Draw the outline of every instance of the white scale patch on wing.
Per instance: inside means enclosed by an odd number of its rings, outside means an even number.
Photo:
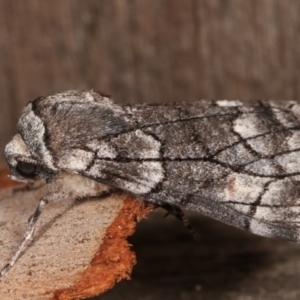
[[[269,138],[265,136],[261,136],[254,139],[248,139],[247,142],[251,147],[253,150],[262,155],[269,155],[270,153],[270,143],[268,139]]]
[[[97,157],[102,158],[108,158],[112,159],[116,157],[117,155],[117,154],[116,150],[107,143],[103,142],[101,142],[97,150]]]
[[[100,158],[105,158],[114,159],[117,155],[118,154],[116,150],[112,147],[111,143],[103,141],[95,140],[91,140],[93,141],[88,142],[87,147],[91,149],[92,151],[97,153],[97,157]]]
[[[139,155],[139,158],[143,159],[152,158],[159,158],[160,156],[160,151],[161,143],[155,139],[150,135],[146,134],[141,130],[135,130],[133,137],[132,135],[128,141],[129,143],[131,139],[136,139],[141,141],[145,146],[142,150]]]
[[[161,143],[154,138],[150,135],[146,134],[141,130],[136,130],[136,131],[128,133],[121,134],[117,137],[111,139],[108,142],[104,141],[97,141],[99,140],[90,141],[87,145],[89,148],[97,153],[98,158],[107,158],[114,159],[118,154],[122,157],[126,158],[139,159],[155,159],[160,157],[160,151]]]
[[[278,171],[276,167],[276,164],[273,160],[269,159],[262,158],[246,166],[245,169],[246,171],[262,175],[271,176],[278,173]]]
[[[281,155],[274,158],[274,161],[277,163],[283,168],[286,173],[295,173],[300,172],[300,151],[296,151],[298,152],[293,152]]]
[[[106,178],[106,173],[114,172],[114,181],[113,185],[137,195],[145,194],[151,191],[157,184],[163,180],[164,176],[164,170],[160,162],[151,162],[126,163],[124,167],[128,171],[124,172],[121,164],[117,168],[115,163],[113,162],[98,160],[91,168],[88,173],[90,177],[99,179],[99,181]]]
[[[227,179],[227,185],[224,191],[224,195],[223,199],[225,202],[229,201],[247,203],[251,204],[255,202],[264,189],[264,185],[271,179],[265,178],[257,177],[244,174],[234,173],[229,175]]]
[[[230,165],[235,165],[237,162],[237,157],[238,159],[238,163],[242,165],[250,162],[255,160],[257,158],[241,143],[240,143],[235,146],[227,149],[226,149],[216,156],[217,160],[226,163]]]
[[[300,149],[300,131],[298,130],[294,130],[296,131],[291,131],[292,134],[287,141],[288,143],[289,149],[291,150]]]
[[[272,206],[277,205],[287,206],[300,205],[300,197],[296,194],[297,192],[290,193],[295,186],[297,186],[296,179],[295,177],[291,178],[285,178],[281,180],[277,180],[273,182],[271,182],[261,199],[261,205],[265,205]]]
[[[61,158],[59,162],[59,166],[63,169],[68,170],[76,170],[80,171],[86,169],[87,167],[91,162],[93,158],[93,153],[80,149],[73,149],[69,151],[67,155]]]
[[[125,133],[113,138],[108,141],[96,142],[89,143],[88,146],[95,151],[97,151],[97,160],[89,171],[89,175],[93,178],[106,179],[107,173],[111,173],[115,174],[114,183],[118,187],[136,194],[145,194],[151,191],[164,178],[164,170],[160,161],[143,161],[149,159],[159,159],[161,143],[152,136],[144,133],[143,131],[138,129],[133,132]],[[128,161],[118,163],[113,161],[115,157],[128,159]],[[112,159],[107,162],[106,158]]]
[[[250,223],[250,228],[249,228],[252,233],[263,236],[268,237],[273,237],[274,235],[272,231],[269,227],[265,226],[265,224],[256,219],[252,219]]]
[[[239,204],[233,203],[235,204],[229,204],[229,206],[233,207],[235,210],[244,214],[247,215],[250,213],[251,207],[250,205],[245,205]]]
[[[289,221],[294,222],[299,222],[300,220],[300,207],[295,206],[289,207],[283,207],[279,209],[275,207],[265,207],[259,206],[256,208],[256,212],[253,218],[260,220],[271,222],[276,222],[281,223],[288,219]]]
[[[163,180],[164,174],[162,166],[160,162],[144,162],[139,165],[137,172],[138,170],[139,174],[139,177],[134,177],[132,181],[130,181],[130,174],[128,174],[129,176],[128,180],[122,182],[122,186],[123,186],[125,190],[129,191],[136,194],[145,194],[149,192],[156,187],[157,184]]]
[[[221,107],[235,107],[244,105],[241,103],[243,102],[241,102],[237,100],[229,100],[231,101],[225,100],[218,100],[220,101],[216,101],[216,104]]]
[[[244,114],[240,116],[234,121],[234,128],[233,126],[234,131],[238,133],[244,138],[249,138],[257,135],[266,133],[267,131],[266,129],[260,126],[258,126],[261,122],[260,118],[259,118],[254,114]]]

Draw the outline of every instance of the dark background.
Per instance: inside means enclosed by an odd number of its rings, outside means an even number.
[[[26,0],[0,0],[0,146],[2,150],[15,131],[15,124],[25,103],[37,97],[68,89],[96,89],[112,95],[117,102],[141,102],[190,101],[203,98],[214,99],[299,99],[300,87],[300,2],[296,0],[127,0]],[[203,236],[202,243],[194,244],[181,226],[171,220],[166,221],[157,216],[152,220],[141,224],[132,240],[138,254],[139,262],[133,274],[133,281],[120,283],[116,288],[99,299],[165,299],[299,299],[300,248],[294,245],[256,237],[206,219],[195,218],[195,222]],[[4,162],[4,156],[1,150],[0,161]]]
[[[296,0],[183,0],[42,0],[0,0],[0,148],[2,149],[14,132],[16,122],[25,103],[37,97],[68,89],[96,89],[112,95],[117,102],[133,102],[190,101],[203,98],[212,99],[298,99],[300,91],[300,2]]]

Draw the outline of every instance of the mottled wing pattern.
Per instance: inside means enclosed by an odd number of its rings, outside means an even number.
[[[98,143],[99,148],[97,159],[89,171],[85,171],[83,175],[97,178],[100,172],[107,182],[136,194],[144,195],[148,201],[167,202],[204,213],[222,221],[264,236],[277,237],[294,241],[299,240],[300,186],[300,141],[299,104],[292,102],[285,103],[257,102],[245,104],[225,101],[213,102],[203,102],[177,106],[141,106],[135,109],[132,117],[137,125],[127,132],[114,137],[109,137],[105,143]]]
[[[280,238],[295,241],[299,241],[300,201],[300,137],[299,104],[294,102],[284,103],[261,102],[245,105],[231,102],[219,101],[214,104],[219,106],[219,112],[211,112],[214,108],[208,107],[204,116],[182,119],[174,124],[163,124],[152,127],[145,128],[145,132],[151,133],[161,142],[163,151],[162,156],[163,167],[165,171],[164,180],[147,196],[155,201],[166,201],[193,210],[198,211],[227,223],[253,232],[264,236]]]

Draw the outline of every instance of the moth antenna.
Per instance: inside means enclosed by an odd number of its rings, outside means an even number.
[[[170,214],[172,215],[182,222],[183,224],[188,230],[193,237],[195,241],[197,241],[201,240],[200,236],[196,229],[192,226],[188,219],[184,214],[182,210],[178,207],[170,204],[168,203],[159,203],[158,207],[160,207],[166,210],[167,212],[165,216],[164,214],[164,217],[168,216]]]
[[[17,249],[12,257],[8,263],[1,269],[0,274],[0,278],[14,265],[20,256],[29,240],[32,238],[36,225],[37,222],[46,204],[48,204],[50,200],[49,196],[53,196],[54,195],[49,195],[42,198],[41,199],[38,206],[35,211],[30,217],[28,221],[28,224],[24,235]]]

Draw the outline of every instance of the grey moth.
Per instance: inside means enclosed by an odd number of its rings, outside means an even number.
[[[30,218],[23,240],[10,261],[1,271],[1,276],[15,263],[27,242],[32,237],[37,220],[46,204],[55,200],[62,200],[71,196],[75,199],[97,196],[109,191],[120,190],[136,195],[138,199],[155,204],[167,204],[195,211],[229,224],[263,236],[299,242],[300,184],[300,103],[293,101],[255,101],[251,102],[229,101],[202,101],[176,104],[143,104],[121,105],[115,104],[109,97],[93,91],[66,91],[50,96],[37,98],[25,107],[17,125],[18,132],[4,150],[12,179],[27,182],[31,182],[40,179],[49,185],[49,194],[40,200],[39,206]]]

